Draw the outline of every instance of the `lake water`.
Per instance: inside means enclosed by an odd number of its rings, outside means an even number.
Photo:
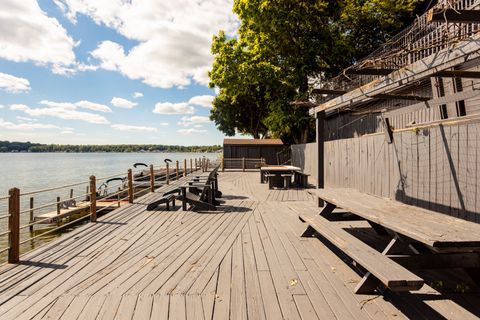
[[[164,160],[168,158],[172,160],[170,167],[175,169],[175,161],[179,160],[181,169],[184,160],[206,157],[211,160],[219,159],[219,154],[215,153],[202,154],[198,153],[0,153],[0,198],[8,195],[8,190],[13,187],[19,188],[22,194],[28,192],[80,182],[87,182],[90,176],[103,177],[124,173],[137,162],[152,164],[156,167],[165,166]],[[70,188],[34,195],[35,207],[56,201],[56,197],[69,198]],[[26,251],[30,247],[38,245],[60,234],[55,233],[31,243],[26,243],[21,251]],[[21,197],[21,210],[28,210],[30,196]],[[0,200],[0,216],[7,214],[7,200]],[[86,184],[74,188],[74,196],[85,194]],[[47,225],[37,225],[33,234],[56,227]],[[29,223],[29,212],[21,213],[21,226]],[[0,219],[0,233],[7,230],[7,219]],[[7,246],[7,235],[0,237],[0,250]],[[48,212],[56,210],[56,205],[36,211],[36,213]],[[32,235],[27,228],[22,231],[21,238],[25,239]],[[0,256],[0,264],[5,256],[5,251]]]

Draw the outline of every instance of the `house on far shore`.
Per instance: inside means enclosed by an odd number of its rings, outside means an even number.
[[[268,164],[279,164],[279,160],[278,156],[285,150],[289,150],[280,139],[243,139],[225,138],[223,144],[224,169],[240,169],[244,167],[247,169],[255,169],[262,161]]]

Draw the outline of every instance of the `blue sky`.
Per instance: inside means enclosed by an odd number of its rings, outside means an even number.
[[[210,51],[211,37],[221,29],[233,36],[238,26],[238,21],[231,11],[233,1],[227,0],[200,1],[196,0],[38,0],[3,0],[0,15],[0,140],[8,140],[68,144],[121,144],[125,143],[194,145],[199,144],[221,144],[223,137],[208,117],[215,91],[209,88],[207,72],[212,62]]]

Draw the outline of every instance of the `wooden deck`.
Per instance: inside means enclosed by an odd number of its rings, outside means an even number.
[[[126,205],[98,219],[97,224],[88,224],[22,257],[22,263],[15,265],[6,265],[0,268],[0,319],[259,319],[397,319],[401,318],[426,319],[476,319],[480,314],[480,295],[476,293],[453,293],[459,291],[477,292],[479,288],[468,287],[457,273],[445,274],[446,279],[463,287],[448,288],[449,281],[438,280],[436,286],[447,293],[441,293],[426,285],[419,292],[397,294],[389,293],[385,296],[355,295],[353,289],[361,277],[317,238],[299,238],[305,227],[297,218],[297,208],[309,207],[316,211],[314,199],[304,190],[268,190],[268,186],[259,184],[259,172],[226,172],[220,174],[219,186],[224,195],[224,203],[217,213],[182,212],[177,204],[176,211],[145,211],[146,204],[157,195],[151,194],[135,201],[134,205]],[[366,230],[358,235],[373,242],[382,240]],[[346,227],[364,222],[343,222]],[[434,274],[432,279],[441,279],[442,275]]]

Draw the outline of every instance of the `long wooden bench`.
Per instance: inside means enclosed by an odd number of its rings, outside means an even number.
[[[387,260],[391,264],[401,263],[410,266],[414,265],[419,268],[441,268],[442,264],[448,267],[462,267],[477,283],[480,279],[479,274],[480,255],[480,225],[478,224],[399,202],[366,194],[353,189],[345,188],[328,188],[324,189],[312,189],[307,191],[326,202],[326,206],[316,217],[303,213],[299,215],[300,219],[305,220],[309,225],[306,236],[314,230],[323,236],[369,271],[357,288],[357,292],[369,292],[380,282],[395,291],[395,283],[399,283],[395,273],[391,273],[381,267]],[[334,210],[338,207],[366,220],[377,233],[391,240],[382,252],[371,253],[373,249],[342,229],[335,228],[334,223],[328,220],[338,220],[338,216]],[[401,266],[402,269],[395,271],[404,276],[407,286],[399,285],[400,290],[408,289],[415,290],[418,278]],[[390,254],[396,249],[407,248],[408,252],[403,252],[401,256]],[[369,257],[365,262],[364,256]]]
[[[372,274],[375,278],[369,275],[363,279],[356,287],[355,292],[359,294],[370,293],[378,286],[378,280],[392,291],[411,291],[420,289],[425,281],[389,258],[361,241],[357,238],[331,222],[320,216],[314,216],[300,213],[299,218],[310,226],[302,236],[312,236],[313,229],[338,248]]]

